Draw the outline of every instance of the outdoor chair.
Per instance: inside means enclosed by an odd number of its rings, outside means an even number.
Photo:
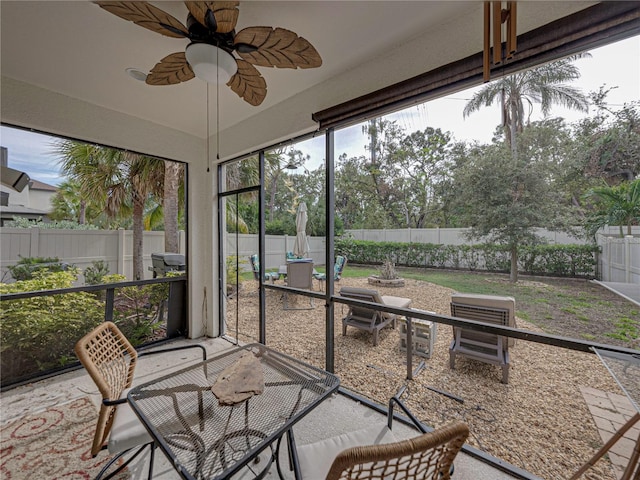
[[[131,456],[120,464],[113,472],[106,476],[105,480],[113,477],[121,471],[148,446],[150,450],[149,480],[152,476],[155,446],[147,431],[127,402],[126,396],[132,385],[138,356],[192,348],[201,348],[204,361],[206,357],[206,351],[202,345],[193,345],[141,352],[139,354],[113,322],[104,322],[77,342],[74,349],[78,358],[96,384],[102,397],[102,402],[91,450],[92,457],[96,457],[101,450],[107,448],[110,453],[115,455],[97,475],[96,480],[101,479],[109,469],[125,455],[131,452]]]
[[[342,321],[342,334],[346,335],[348,325],[349,326],[368,331],[373,333],[373,344],[375,347],[378,343],[378,332],[391,322],[394,329],[396,326],[397,315],[392,313],[382,311],[373,307],[350,306],[347,314]],[[375,290],[352,287],[342,287],[339,293],[342,297],[348,298],[399,308],[409,308],[412,302],[409,298],[390,296],[382,296]]]
[[[294,254],[293,252],[289,251],[287,252],[286,253],[286,261],[292,261],[297,260],[303,258]]]
[[[287,263],[287,274],[286,283],[289,287],[307,290],[312,290],[313,286],[312,281],[313,263],[305,261],[296,261]],[[289,307],[289,292],[284,292],[284,304],[283,308],[286,310],[293,310],[314,309],[314,299],[309,296],[310,306],[301,308]]]
[[[333,270],[334,272],[334,281],[340,281],[343,270],[347,263],[347,257],[339,255],[336,259]],[[323,289],[323,285],[326,280],[326,273],[322,273],[314,271],[313,276],[319,283],[321,291]]]
[[[469,429],[465,423],[458,421],[428,433],[419,421],[413,416],[396,396],[390,400],[388,423],[383,426],[373,426],[365,429],[347,433],[311,444],[298,447],[297,451],[303,480],[374,479],[397,479],[410,480],[417,479],[446,480],[450,479],[453,471],[453,461],[468,437]],[[393,409],[391,403],[395,401],[404,410],[422,434],[406,440],[398,440],[392,432]]]
[[[251,264],[252,270],[255,280],[260,280],[259,274],[260,266],[259,261],[258,254],[253,254],[248,258]],[[275,280],[279,280],[280,276],[279,272],[265,272],[264,276],[264,280],[272,282],[273,284]]]
[[[454,337],[449,349],[451,370],[455,368],[455,359],[458,354],[483,362],[502,366],[502,383],[508,384],[510,362],[508,348],[514,345],[515,339],[499,335],[471,330],[453,326],[453,333]],[[454,317],[511,327],[515,327],[515,299],[510,297],[474,294],[453,294],[451,298],[451,315]]]

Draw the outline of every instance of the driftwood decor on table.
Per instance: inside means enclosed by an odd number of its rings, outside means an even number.
[[[242,402],[250,398],[254,395],[263,393],[265,387],[263,370],[260,361],[251,353],[243,355],[232,365],[222,371],[211,388],[212,391],[218,400],[220,405],[234,405]]]

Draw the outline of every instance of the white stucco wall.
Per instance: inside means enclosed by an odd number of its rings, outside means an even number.
[[[56,193],[52,191],[38,190],[29,190],[29,202],[28,207],[49,212],[52,210],[51,200]]]
[[[8,204],[14,206],[20,206],[29,207],[30,197],[28,188],[24,188],[22,192],[19,192],[11,188],[4,185],[0,185],[0,191],[9,193]]]

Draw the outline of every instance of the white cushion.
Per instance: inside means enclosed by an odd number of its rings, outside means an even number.
[[[388,296],[385,295],[381,297],[384,304],[394,307],[401,308],[407,308],[411,305],[412,301],[411,299],[402,297]]]
[[[143,425],[132,409],[128,402],[117,406],[109,438],[108,449],[110,453],[117,453],[151,442],[152,439]],[[127,398],[127,394],[130,389],[125,389],[122,393],[120,398]]]
[[[325,480],[326,476],[329,471],[334,460],[339,453],[350,447],[391,443],[399,441],[388,428],[385,423],[383,426],[377,425],[353,432],[349,432],[338,436],[329,438],[315,443],[301,446],[297,448],[302,477],[305,480]]]

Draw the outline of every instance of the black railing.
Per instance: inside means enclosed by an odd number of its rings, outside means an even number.
[[[45,378],[80,366],[72,349],[77,340],[103,321],[114,321],[136,348],[158,343],[187,335],[186,294],[186,278],[178,276],[139,281],[123,282],[100,285],[6,294],[0,295],[0,343],[2,347],[0,388],[4,389]]]

